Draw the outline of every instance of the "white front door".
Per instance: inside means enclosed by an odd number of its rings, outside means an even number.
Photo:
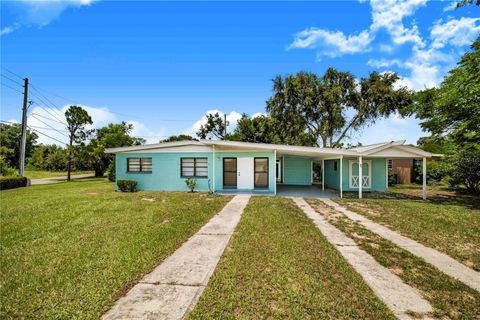
[[[254,157],[243,157],[241,158],[237,158],[237,189],[254,189]]]

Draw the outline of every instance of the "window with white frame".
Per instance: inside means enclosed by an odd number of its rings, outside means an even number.
[[[152,172],[152,158],[127,158],[127,171],[133,173],[137,172],[150,173]]]
[[[386,160],[388,161],[388,169],[392,169],[393,167],[393,160],[391,159]]]
[[[208,178],[208,158],[181,158],[181,177],[190,178],[190,177],[197,178]]]

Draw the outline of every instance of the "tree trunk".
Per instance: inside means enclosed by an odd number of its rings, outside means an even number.
[[[70,181],[71,179],[71,166],[72,158],[71,154],[73,142],[71,138],[70,141],[68,153],[67,173],[67,181]]]

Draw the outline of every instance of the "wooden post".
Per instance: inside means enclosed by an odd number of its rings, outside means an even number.
[[[24,92],[23,103],[22,114],[21,141],[20,145],[19,168],[19,174],[20,176],[24,176],[25,161],[26,145],[26,139],[27,131],[26,133],[27,125],[27,111],[28,105],[27,107],[28,101],[28,78],[24,78]]]
[[[422,186],[422,196],[423,200],[426,200],[427,198],[427,194],[426,177],[426,157],[423,157],[422,162],[423,168],[422,172],[423,177]]]
[[[360,156],[358,157],[359,175],[359,179],[358,196],[360,200],[362,197],[363,179],[363,172],[362,156]]]

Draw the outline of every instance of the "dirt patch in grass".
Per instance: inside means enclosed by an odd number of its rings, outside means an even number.
[[[290,199],[274,197],[252,197],[244,213],[230,244],[233,250],[225,252],[216,270],[196,307],[189,315],[188,319],[231,319],[235,318],[248,319],[395,319],[388,309],[375,295],[362,279],[320,233],[313,223]]]
[[[480,319],[480,293],[460,282],[444,274],[434,267],[409,252],[398,247],[391,242],[386,240],[366,229],[357,223],[345,217],[332,219],[326,214],[325,216],[330,222],[349,236],[363,249],[371,255],[382,265],[390,270],[401,278],[406,283],[418,289],[434,308],[434,317],[445,319]],[[326,205],[318,200],[307,200],[316,211],[322,214],[325,210]]]

